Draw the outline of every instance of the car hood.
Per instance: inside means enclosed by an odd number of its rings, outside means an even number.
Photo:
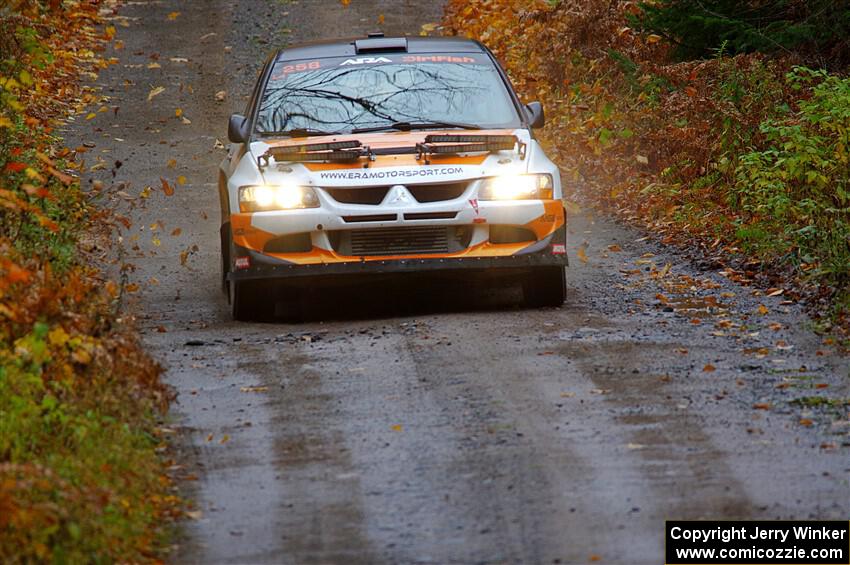
[[[268,166],[259,167],[256,162],[269,148],[299,145],[310,143],[325,143],[355,140],[375,150],[411,147],[424,142],[426,136],[436,134],[465,135],[515,135],[529,154],[535,147],[527,129],[510,129],[465,131],[452,129],[372,133],[287,139],[252,142],[249,156],[267,184],[289,183],[324,187],[347,186],[362,186],[396,184],[419,184],[455,182],[488,176],[526,173],[528,168],[530,154],[523,160],[517,150],[447,155],[429,155],[427,160],[417,160],[415,154],[392,155],[376,155],[372,161],[364,158],[352,163],[310,163],[269,160]]]

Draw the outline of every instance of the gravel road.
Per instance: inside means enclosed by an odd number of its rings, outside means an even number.
[[[125,1],[116,16],[119,61],[98,79],[111,110],[72,125],[70,139],[96,145],[85,155],[90,166],[103,159],[103,169],[90,174],[107,185],[108,202],[134,221],[122,237],[128,274],[141,289],[128,300],[147,345],[164,366],[178,397],[171,416],[184,475],[183,490],[201,512],[185,523],[174,562],[421,563],[662,563],[664,519],[731,518],[847,518],[850,513],[850,420],[839,400],[850,398],[848,362],[820,343],[800,307],[733,283],[723,273],[698,271],[686,255],[660,246],[638,232],[584,214],[570,217],[568,301],[559,309],[524,310],[517,307],[518,290],[510,287],[484,292],[462,280],[405,278],[313,293],[306,323],[246,324],[231,322],[219,284],[217,170],[229,112],[241,110],[262,60],[273,44],[364,33],[380,26],[388,33],[418,33],[422,24],[440,21],[441,2],[354,0],[346,8],[337,0]],[[160,176],[176,186],[173,197],[162,193]]]

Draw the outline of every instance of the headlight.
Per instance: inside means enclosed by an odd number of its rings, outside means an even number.
[[[506,175],[484,179],[478,193],[480,200],[514,200],[537,199],[551,199],[553,195],[553,180],[550,174],[530,174],[528,175]]]
[[[311,208],[319,206],[318,198],[313,188],[295,185],[248,185],[239,188],[239,203],[241,212],[250,212],[272,210]]]

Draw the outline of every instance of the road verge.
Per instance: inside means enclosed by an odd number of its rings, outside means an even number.
[[[77,175],[85,170],[87,147],[65,148],[60,131],[67,120],[86,120],[108,110],[98,92],[82,84],[113,62],[100,55],[116,29],[107,21],[114,11],[114,2],[63,3],[29,0],[0,7],[0,248],[0,562],[153,561],[164,552],[169,521],[180,512],[167,474],[161,418],[169,402],[169,391],[160,381],[161,369],[142,348],[132,326],[122,316],[122,297],[135,289],[109,278],[97,267],[108,256],[109,226],[117,220],[94,204],[99,187],[82,190]]]

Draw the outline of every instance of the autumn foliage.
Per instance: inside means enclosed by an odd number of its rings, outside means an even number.
[[[163,527],[178,510],[159,452],[162,442],[155,425],[170,396],[159,380],[160,369],[141,349],[137,339],[120,317],[121,288],[92,266],[93,224],[103,225],[106,212],[94,209],[79,186],[77,151],[62,148],[56,129],[65,117],[79,112],[94,95],[83,88],[80,80],[110,63],[97,54],[114,31],[100,22],[106,6],[98,0],[79,2],[15,2],[0,8],[0,562],[41,562],[142,561],[155,559],[161,552]],[[109,241],[100,234],[100,246]]]
[[[620,0],[450,0],[444,22],[446,32],[479,39],[496,52],[524,100],[541,100],[547,110],[547,124],[540,137],[561,167],[568,197],[618,216],[658,234],[663,241],[700,249],[707,265],[722,266],[739,281],[755,281],[788,287],[789,295],[805,295],[819,311],[844,322],[850,305],[850,206],[847,132],[850,127],[850,78],[809,69],[812,42],[805,42],[808,51],[729,55],[721,45],[710,58],[676,62],[681,50],[661,36],[636,27],[644,13],[639,2]]]

